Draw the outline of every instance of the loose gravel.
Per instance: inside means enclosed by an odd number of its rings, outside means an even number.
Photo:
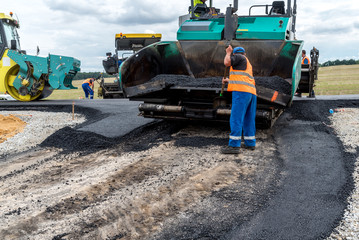
[[[343,143],[346,152],[351,153],[356,153],[359,149],[359,109],[355,108],[340,108],[335,110],[334,114],[330,118],[331,122],[332,122],[331,126],[335,131],[340,139]],[[359,158],[357,158],[355,164],[355,168],[353,172],[354,185],[355,185],[353,192],[348,199],[348,205],[346,209],[342,220],[339,226],[335,228],[333,232],[328,239],[332,240],[337,239],[358,239],[359,235]]]
[[[75,114],[72,120],[72,113],[54,113],[50,112],[28,111],[15,112],[13,111],[1,111],[0,113],[5,116],[12,114],[18,117],[27,124],[23,131],[20,133],[0,144],[0,160],[7,155],[16,153],[24,151],[34,147],[41,143],[48,137],[54,133],[58,130],[68,126],[71,127],[84,122],[86,119],[83,115]]]

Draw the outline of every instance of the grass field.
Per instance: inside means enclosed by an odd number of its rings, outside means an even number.
[[[355,94],[359,94],[359,64],[355,65],[345,65],[325,67],[320,67],[318,74],[318,79],[315,84],[315,89],[316,95],[338,95]]]
[[[318,79],[315,83],[315,91],[316,95],[338,95],[355,94],[359,94],[359,65],[342,65],[340,66],[320,67],[318,74]],[[84,93],[81,87],[83,80],[76,80],[78,81],[73,81],[73,85],[79,89],[67,90],[56,90],[46,99],[77,99],[84,98]],[[98,100],[98,90],[99,84],[95,82],[94,94],[94,98]],[[115,78],[106,78],[104,82],[113,82]]]

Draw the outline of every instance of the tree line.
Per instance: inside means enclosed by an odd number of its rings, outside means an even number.
[[[319,65],[322,66],[328,66],[345,65],[350,65],[359,64],[359,60],[350,59],[348,60],[340,60],[338,59],[334,61],[328,61],[321,64]]]
[[[75,76],[73,80],[81,80],[89,78],[98,78],[100,76],[101,72],[78,72]],[[104,77],[105,78],[109,77],[113,77],[113,76],[106,73],[102,73]]]

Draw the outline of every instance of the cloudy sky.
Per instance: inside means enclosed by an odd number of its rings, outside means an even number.
[[[89,0],[0,0],[3,12],[7,14],[11,11],[17,15],[20,23],[19,34],[21,38],[21,47],[32,55],[36,53],[36,47],[40,46],[40,56],[45,56],[49,53],[77,57],[82,63],[81,71],[85,72],[94,71],[103,71],[102,62],[106,52],[114,52],[114,39],[116,33],[162,33],[162,40],[176,40],[176,32],[178,28],[178,17],[187,13],[190,0],[109,0],[102,1]],[[319,61],[322,63],[329,60],[359,58],[359,5],[356,0],[298,0],[297,29],[297,38],[305,41],[304,48],[308,51],[314,46],[319,49],[320,53]],[[271,4],[272,1],[264,0],[239,0],[239,9],[237,14],[242,15],[248,14],[249,5],[257,4]],[[225,12],[226,7],[234,1],[230,0],[213,0],[215,7],[220,8],[221,12]]]

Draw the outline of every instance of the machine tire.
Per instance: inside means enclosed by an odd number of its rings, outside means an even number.
[[[54,90],[50,90],[50,86],[46,81],[45,86],[41,94],[38,99],[35,100],[37,100],[44,99],[51,95],[53,91]]]
[[[19,65],[15,65],[11,68],[10,68],[8,72],[6,73],[4,81],[5,88],[8,94],[18,101],[32,101],[36,100],[40,98],[45,88],[45,80],[42,86],[41,85],[36,95],[34,96],[30,96],[32,95],[28,94],[24,96],[20,95],[18,91],[12,84],[12,83],[17,76],[20,68]]]

